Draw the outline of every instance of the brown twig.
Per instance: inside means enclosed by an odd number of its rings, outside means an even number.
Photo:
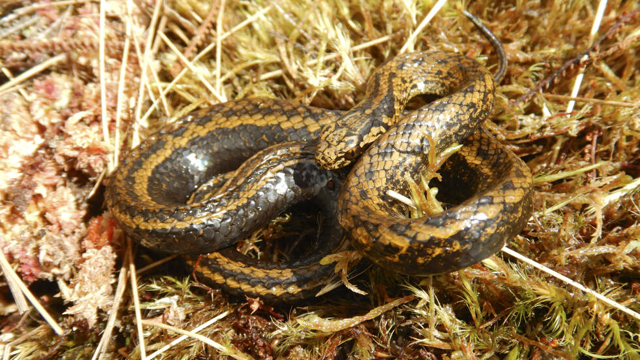
[[[195,54],[195,50],[202,42],[205,36],[208,31],[212,26],[214,17],[219,7],[219,1],[214,2],[216,3],[212,3],[208,13],[205,18],[197,29],[195,35],[184,50],[184,54],[185,58],[191,60]],[[183,67],[180,62],[175,62],[169,70],[174,78],[182,71]]]
[[[574,97],[565,95],[547,94],[542,94],[546,98],[567,101],[573,101],[606,105],[631,108],[639,107],[640,105],[632,103],[616,101],[601,100],[599,99],[580,97]]]
[[[595,41],[591,46],[568,61],[561,67],[551,75],[541,81],[528,92],[512,102],[511,106],[514,107],[519,105],[520,103],[528,101],[533,95],[535,93],[547,88],[556,78],[565,74],[567,70],[579,63],[584,65],[592,61],[596,57],[591,55],[605,39],[611,38],[622,26],[640,13],[640,7],[626,14],[617,22],[602,36]],[[583,61],[582,58],[587,56],[589,60]]]
[[[63,53],[83,51],[95,51],[99,48],[98,39],[92,38],[66,39],[68,38],[55,38],[51,39],[42,39],[14,41],[0,41],[0,57],[6,57],[14,53],[24,54],[32,56],[38,55],[44,53],[53,55]],[[118,54],[123,51],[124,45],[123,41],[112,39],[105,39],[105,49],[108,54]]]

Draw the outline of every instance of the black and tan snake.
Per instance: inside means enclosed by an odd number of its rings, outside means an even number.
[[[111,178],[106,193],[106,202],[116,220],[127,234],[145,246],[164,252],[193,255],[216,252],[201,260],[196,271],[200,278],[234,291],[270,299],[294,300],[311,295],[333,271],[332,267],[318,265],[319,258],[344,247],[340,227],[348,234],[352,244],[378,265],[407,274],[433,274],[453,271],[473,264],[493,254],[521,230],[531,213],[533,191],[530,171],[520,159],[486,133],[481,124],[491,112],[494,99],[494,78],[481,64],[460,54],[432,51],[398,56],[377,69],[368,81],[366,97],[349,112],[332,111],[275,99],[247,99],[227,102],[189,114],[151,136],[126,156]],[[324,211],[323,236],[308,255],[283,265],[262,263],[230,250],[229,246],[247,236],[293,203],[315,197]],[[417,180],[425,167],[431,143],[441,150],[461,141],[464,146],[444,164],[442,187],[458,204],[432,217],[409,219],[404,214],[403,205],[388,195],[388,189],[407,194],[406,176]],[[422,94],[432,94],[440,97],[421,109],[405,113],[405,106],[410,99]],[[341,180],[330,170],[353,163],[338,196]],[[502,48],[486,28],[482,29],[504,60]],[[224,179],[215,176],[239,168]]]

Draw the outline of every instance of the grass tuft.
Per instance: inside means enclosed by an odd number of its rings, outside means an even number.
[[[638,49],[640,45],[640,2],[608,0],[597,34],[590,35],[599,5],[585,1],[533,2],[451,1],[447,2],[351,0],[209,1],[200,0],[136,1],[59,1],[45,2],[3,1],[0,6],[0,244],[6,259],[45,310],[22,312],[24,305],[15,306],[8,284],[0,284],[3,356],[8,359],[69,358],[141,358],[143,338],[147,357],[174,359],[212,358],[309,359],[341,358],[490,359],[556,358],[561,359],[640,359],[640,322],[632,313],[622,311],[503,252],[460,272],[418,279],[395,274],[371,266],[347,282],[366,296],[340,288],[308,303],[269,306],[256,299],[238,298],[195,284],[177,260],[154,263],[163,257],[141,248],[134,250],[135,268],[127,262],[125,241],[101,206],[100,183],[128,149],[172,119],[223,100],[262,96],[293,100],[330,109],[350,109],[365,95],[365,82],[374,69],[406,47],[416,50],[440,49],[468,55],[493,68],[497,62],[493,50],[459,11],[463,8],[476,15],[503,41],[510,63],[505,80],[498,86],[495,108],[485,127],[528,163],[535,177],[535,212],[523,232],[508,247],[638,314],[640,286],[640,90]],[[143,330],[139,337],[129,276],[136,276]],[[440,210],[414,183],[424,213]],[[46,311],[65,332],[59,337],[41,317]],[[206,343],[189,335],[177,343],[179,335],[167,325],[207,337]],[[339,256],[343,278],[354,253]],[[444,5],[429,21],[424,20],[437,2]],[[130,274],[130,270],[151,264],[152,270]],[[86,276],[99,270],[90,264],[101,264],[101,276]],[[579,74],[583,78],[576,93],[572,92]]]

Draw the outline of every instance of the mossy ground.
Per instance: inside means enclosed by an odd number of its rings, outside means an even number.
[[[141,350],[130,280],[124,275],[130,269],[125,242],[101,207],[99,185],[125,149],[171,120],[193,109],[231,99],[260,96],[276,97],[333,109],[349,109],[362,98],[366,79],[377,66],[398,53],[435,2],[431,1],[341,0],[222,1],[168,0],[160,7],[151,1],[69,1],[47,4],[7,1],[0,3],[0,96],[2,125],[0,141],[1,248],[16,270],[66,332],[57,337],[35,311],[20,314],[7,285],[2,283],[1,320],[5,357],[17,359],[51,358],[74,359],[93,357],[106,331],[115,293],[122,296],[113,331],[103,347],[105,358],[139,358]],[[640,209],[638,205],[640,181],[640,14],[638,1],[608,1],[597,35],[589,36],[599,3],[584,1],[549,1],[491,2],[449,1],[419,33],[408,50],[438,49],[463,53],[495,69],[495,51],[459,10],[464,8],[482,19],[504,44],[509,61],[508,74],[497,89],[497,102],[486,127],[526,162],[534,173],[536,194],[535,212],[525,229],[508,247],[640,313]],[[142,318],[190,330],[221,314],[221,318],[198,333],[218,343],[217,347],[190,338],[164,351],[165,359],[249,358],[322,359],[342,358],[467,359],[559,359],[616,358],[640,359],[640,320],[501,252],[482,263],[452,274],[417,279],[370,268],[352,282],[369,295],[358,295],[343,289],[310,303],[270,308],[251,299],[239,299],[196,286],[172,261],[136,275]],[[178,335],[152,325],[143,326],[146,355],[171,342]],[[134,259],[138,269],[161,257],[134,247]],[[583,76],[574,110],[566,111],[577,77]],[[583,57],[583,53],[607,31],[609,35]],[[98,37],[105,36],[103,56]],[[100,18],[100,4],[104,4],[104,23]],[[325,330],[312,329],[313,322]]]

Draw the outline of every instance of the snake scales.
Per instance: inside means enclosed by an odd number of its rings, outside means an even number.
[[[165,252],[195,255],[214,252],[195,264],[199,278],[232,290],[274,300],[293,300],[309,296],[333,273],[332,267],[319,265],[319,259],[344,247],[341,230],[348,234],[352,244],[374,262],[386,268],[409,274],[436,274],[461,269],[490,256],[521,230],[531,213],[533,191],[530,171],[520,159],[486,133],[481,124],[491,112],[494,99],[494,79],[482,65],[462,55],[437,51],[431,51],[398,56],[377,69],[368,81],[366,97],[349,112],[326,110],[275,99],[247,99],[227,102],[194,112],[165,127],[131,151],[113,174],[106,191],[106,203],[116,220],[127,234],[144,246]],[[323,234],[308,255],[285,264],[265,264],[231,250],[229,246],[242,239],[293,203],[314,198],[324,213]],[[387,194],[388,189],[407,194],[406,175],[418,180],[433,143],[439,151],[461,141],[463,147],[444,164],[442,186],[460,203],[435,216],[416,219],[405,218],[401,205]],[[405,113],[405,106],[410,99],[423,94],[438,95],[438,99],[420,109]],[[475,18],[470,17],[505,58],[500,44]],[[355,163],[345,181],[330,170],[351,164]]]

